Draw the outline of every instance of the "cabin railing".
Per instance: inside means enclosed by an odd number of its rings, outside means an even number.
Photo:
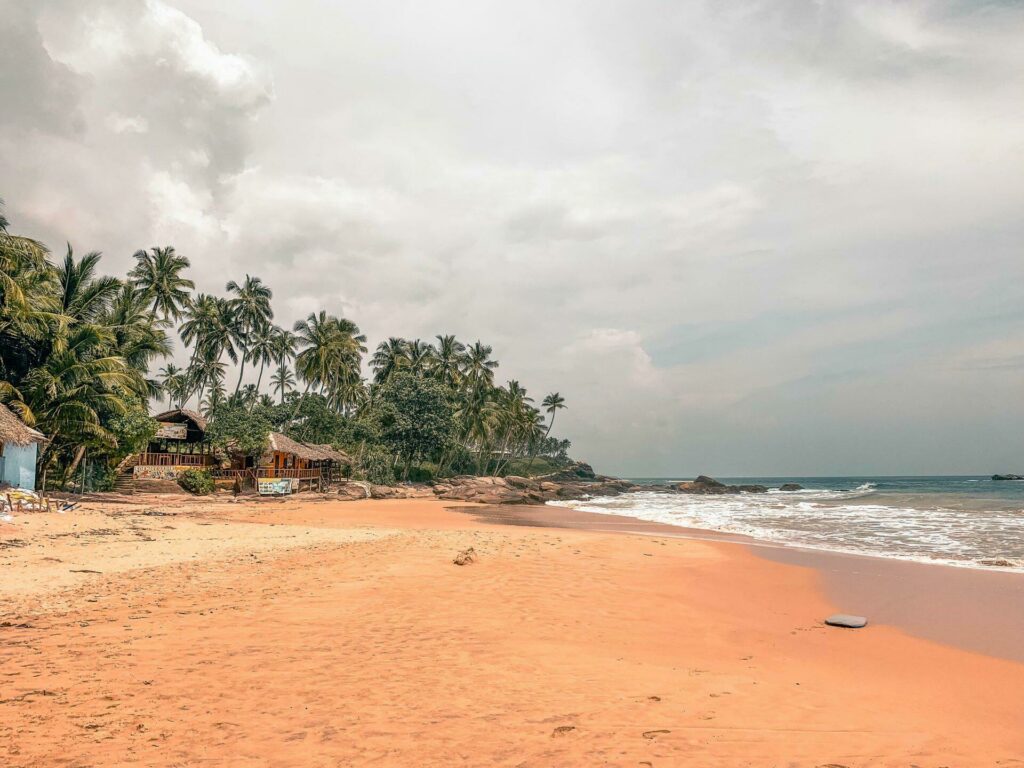
[[[197,467],[210,466],[214,464],[214,457],[206,454],[162,453],[150,453],[146,452],[139,455],[137,464],[143,466],[182,466]]]
[[[317,479],[326,474],[326,467],[322,468],[319,467],[302,469],[296,468],[285,468],[261,467],[253,470],[258,477],[263,478],[288,478],[306,480],[312,480]]]

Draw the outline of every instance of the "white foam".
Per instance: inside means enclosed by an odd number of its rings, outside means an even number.
[[[660,523],[748,536],[763,541],[830,551],[972,567],[996,568],[978,564],[982,560],[1005,560],[1018,564],[1013,570],[1024,566],[1024,516],[1018,511],[967,512],[941,507],[926,509],[858,501],[869,496],[867,482],[854,491],[812,490],[778,493],[711,496],[642,491],[613,497],[599,497],[573,501],[556,501],[549,504],[598,513],[625,515]]]

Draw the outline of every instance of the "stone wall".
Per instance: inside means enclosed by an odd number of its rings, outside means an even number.
[[[160,466],[136,465],[133,469],[133,474],[136,479],[155,479],[176,481],[184,471],[196,468],[187,466]]]

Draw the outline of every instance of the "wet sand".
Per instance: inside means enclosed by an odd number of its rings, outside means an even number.
[[[593,529],[598,523],[561,517],[548,527],[503,524],[493,512],[435,501],[292,502],[123,505],[61,516],[44,514],[0,528],[0,759],[3,765],[571,766],[954,766],[1023,765],[1024,665],[920,638],[883,623],[855,631],[825,628],[820,619],[838,608],[815,568],[775,562],[738,543],[676,538],[654,529],[635,536]],[[472,546],[478,561],[460,568],[451,558]],[[511,518],[544,514],[543,510],[516,510]]]
[[[745,536],[667,525],[624,516],[594,513],[553,506],[485,507],[471,513],[483,520],[513,525],[532,525],[679,537],[742,544],[753,554],[772,561],[813,569],[827,595],[841,612],[867,616],[872,623],[891,625],[918,636],[973,651],[1024,663],[1024,574],[997,570],[991,571],[812,550],[760,542]]]

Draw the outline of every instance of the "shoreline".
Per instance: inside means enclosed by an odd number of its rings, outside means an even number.
[[[88,500],[76,512],[27,514],[0,529],[0,753],[11,766],[235,763],[282,766],[382,764],[436,766],[663,765],[920,766],[1011,764],[1024,750],[1018,715],[1024,708],[1024,664],[919,637],[875,619],[863,630],[828,629],[821,620],[841,608],[815,567],[765,558],[743,541],[678,535],[678,528],[586,513],[550,517],[557,507],[486,506],[435,500],[344,501],[312,496],[272,502],[138,498],[122,504]],[[471,547],[475,561],[460,568],[452,558]]]
[[[492,506],[466,511],[485,521],[511,525],[531,525],[676,538],[739,545],[760,558],[814,570],[821,579],[825,593],[836,603],[838,612],[866,615],[871,622],[894,626],[917,636],[966,650],[1024,663],[1024,610],[1024,572],[993,568],[985,569],[870,555],[831,551],[759,540],[748,536],[648,521],[626,515],[591,512],[555,505]]]

